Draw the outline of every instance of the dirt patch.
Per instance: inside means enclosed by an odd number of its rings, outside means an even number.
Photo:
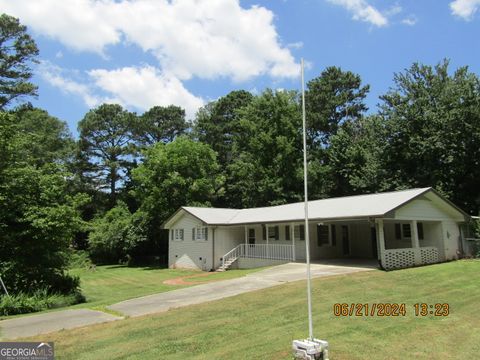
[[[215,274],[215,272],[206,272],[208,273],[203,273],[199,274],[184,276],[176,278],[170,279],[164,281],[163,284],[172,285],[192,285],[199,284],[204,282],[208,282],[208,279],[204,281],[198,281],[192,282],[194,281],[188,281],[188,279],[203,277],[207,277],[213,274]]]

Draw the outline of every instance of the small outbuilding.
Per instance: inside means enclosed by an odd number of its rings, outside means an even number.
[[[435,263],[456,259],[463,255],[465,244],[462,233],[462,225],[469,221],[471,217],[432,188],[422,188],[390,192],[309,201],[309,228],[311,261],[327,259],[377,259],[380,267],[387,270]],[[284,205],[244,209],[180,207],[162,226],[169,231],[169,267],[182,268],[195,268],[205,270],[225,270],[231,267],[248,267],[263,266],[293,261],[305,261],[306,256],[305,247],[304,202]]]

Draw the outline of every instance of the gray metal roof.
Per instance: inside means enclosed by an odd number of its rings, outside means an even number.
[[[346,219],[376,217],[381,217],[419,196],[434,189],[429,188],[421,188],[390,192],[333,198],[319,200],[309,201],[309,218],[314,219]],[[258,208],[238,209],[206,208],[196,207],[182,207],[182,209],[209,225],[238,225],[256,223],[270,223],[294,221],[301,221],[304,216],[304,202]]]

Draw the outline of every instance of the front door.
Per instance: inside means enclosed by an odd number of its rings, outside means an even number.
[[[248,232],[248,242],[250,245],[254,245],[255,243],[255,230],[254,228],[250,228]]]
[[[342,225],[342,241],[343,251],[343,255],[348,256],[350,253],[349,231],[349,229],[347,225]]]

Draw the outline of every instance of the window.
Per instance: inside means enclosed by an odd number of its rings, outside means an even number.
[[[277,226],[271,226],[269,227],[268,228],[268,239],[271,240],[279,240],[279,227]]]
[[[185,240],[184,239],[184,229],[174,229],[174,235],[172,240],[181,241]]]
[[[410,224],[402,224],[402,232],[403,238],[411,238],[411,229]]]
[[[319,247],[323,245],[324,244],[329,244],[329,227],[326,225],[322,225],[318,224],[317,227],[317,244]]]
[[[294,227],[294,235],[295,239],[304,240],[305,240],[305,226],[303,225],[298,225]]]
[[[419,222],[417,222],[417,231],[419,240],[424,240],[424,234],[423,223]]]
[[[412,233],[411,235],[412,230],[410,224],[408,223],[395,223],[395,236],[396,240],[410,240],[412,237]],[[423,226],[421,230],[419,230],[418,223],[417,224],[417,228],[420,239],[420,231],[422,231],[422,239],[423,237]]]
[[[248,231],[248,243],[251,244],[255,244],[255,230],[254,228],[250,228]]]
[[[291,226],[287,225],[285,227],[285,240],[291,240],[290,237],[290,227]]]
[[[208,228],[206,227],[197,227],[192,229],[192,240],[204,241],[208,240]]]

